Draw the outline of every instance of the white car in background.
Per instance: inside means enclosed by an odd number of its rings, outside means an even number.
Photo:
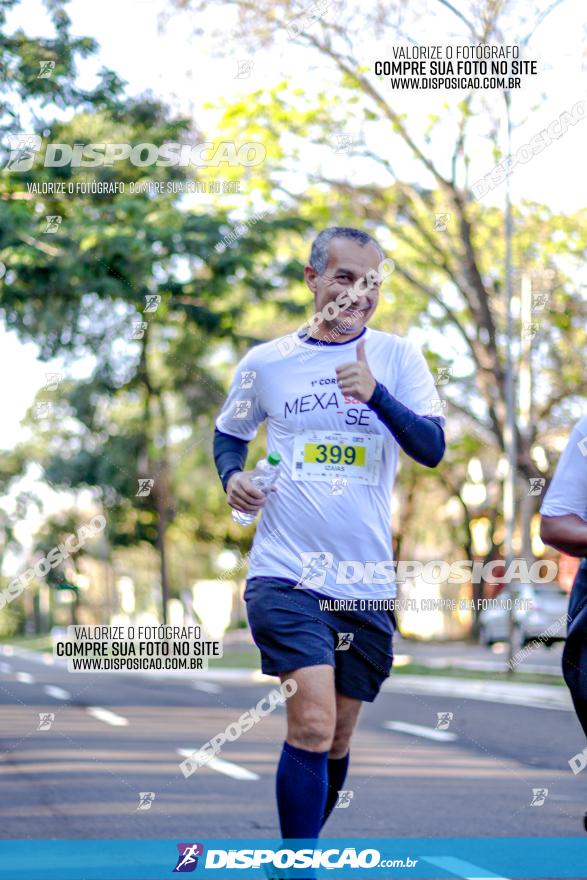
[[[557,641],[564,641],[566,637],[569,594],[562,589],[557,582],[546,584],[523,584],[500,592],[491,603],[489,607],[481,611],[479,617],[479,644],[489,646],[497,642],[509,642],[510,613],[507,600],[512,600],[514,621],[514,644],[518,649],[537,639],[549,647]]]

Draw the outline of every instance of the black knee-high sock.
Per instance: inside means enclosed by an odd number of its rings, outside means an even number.
[[[338,798],[338,792],[342,787],[347,774],[350,758],[350,753],[343,757],[336,759],[328,759],[328,789],[324,813],[322,819],[321,828],[324,825],[334,808]]]
[[[327,772],[328,752],[312,752],[295,747],[285,742],[278,767],[276,782],[276,792],[282,838],[316,839],[318,838],[325,807],[328,781]]]

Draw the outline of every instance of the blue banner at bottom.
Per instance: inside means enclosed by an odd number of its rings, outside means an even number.
[[[330,838],[317,841],[264,839],[124,840],[40,840],[0,841],[0,880],[171,880],[181,874],[228,880],[232,878],[261,878],[265,880],[309,880],[316,878],[362,878],[368,880],[391,878],[427,879],[462,878],[492,880],[555,878],[587,878],[587,836],[583,838],[440,838],[436,839]]]

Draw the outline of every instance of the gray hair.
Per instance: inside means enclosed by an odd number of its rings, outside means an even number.
[[[385,255],[380,245],[371,235],[358,229],[350,227],[330,227],[323,230],[317,235],[312,244],[309,262],[310,266],[319,274],[323,274],[328,263],[328,245],[331,240],[335,238],[343,238],[351,240],[357,243],[362,247],[368,244],[372,244],[379,252],[382,259],[385,259]]]

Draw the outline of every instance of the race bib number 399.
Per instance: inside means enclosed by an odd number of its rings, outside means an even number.
[[[348,480],[370,485],[379,483],[382,448],[382,437],[378,434],[355,434],[351,432],[307,431],[297,435],[294,442],[292,478],[297,481],[309,481],[330,482],[333,477],[343,477]]]

